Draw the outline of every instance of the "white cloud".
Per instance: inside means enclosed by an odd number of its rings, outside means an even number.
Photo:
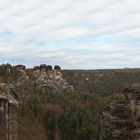
[[[117,1],[109,0],[76,0],[78,1],[70,0],[52,0],[54,1],[46,0],[12,0],[0,0],[0,54],[5,56],[19,58],[20,56],[30,58],[30,65],[34,64],[37,59],[44,61],[47,59],[52,60],[52,63],[60,61],[61,65],[69,65],[76,68],[84,65],[96,65],[95,67],[103,66],[103,63],[109,62],[107,66],[110,67],[113,61],[119,58],[116,64],[120,62],[120,66],[122,66],[122,61],[123,59],[123,64],[127,66],[128,62],[126,60],[137,65],[140,61],[139,55],[134,53],[140,51],[139,47],[140,43],[140,7],[139,9],[140,1],[138,0],[121,0]],[[67,63],[64,62],[64,57],[65,59]],[[68,44],[63,42],[70,42]],[[90,37],[90,40],[86,39]]]

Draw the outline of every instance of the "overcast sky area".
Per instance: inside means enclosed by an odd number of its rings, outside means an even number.
[[[140,0],[0,0],[0,63],[6,63],[8,62],[14,65],[17,64],[23,64],[30,67],[44,63],[53,65],[57,64],[61,65],[63,69],[94,69],[117,68],[131,68],[140,67]]]

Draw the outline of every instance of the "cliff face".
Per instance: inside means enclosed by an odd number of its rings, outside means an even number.
[[[3,140],[17,140],[17,119],[18,105],[18,101],[16,99],[17,96],[16,95],[13,91],[14,91],[14,85],[10,84],[2,83],[0,83],[0,129],[1,127],[0,134],[1,138],[0,139]]]
[[[23,99],[21,102],[21,95],[19,98],[16,92],[16,88],[18,91],[22,90],[26,87],[30,89],[31,88],[35,86],[37,87],[45,92],[57,92],[73,90],[73,87],[62,77],[61,68],[60,66],[55,66],[53,70],[51,65],[48,66],[45,64],[39,66],[35,67],[34,71],[32,70],[27,70],[25,66],[21,65],[13,66],[13,67],[9,65],[4,66],[0,71],[0,140],[19,140],[19,136],[20,134],[18,130],[20,130],[18,123],[18,117],[19,103],[21,106]],[[8,83],[13,83],[11,84],[6,84]]]
[[[117,94],[112,98],[110,103],[105,107],[103,114],[102,122],[101,123],[100,140],[140,140],[140,89],[129,88],[131,89],[126,89],[123,93],[119,94]]]

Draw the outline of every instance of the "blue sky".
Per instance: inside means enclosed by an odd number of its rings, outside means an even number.
[[[44,63],[53,65],[57,64],[61,65],[63,69],[87,69],[122,68],[129,68],[140,67],[140,7],[139,9],[140,1],[138,0],[0,0],[0,61],[1,63],[22,64],[26,65],[30,67]]]

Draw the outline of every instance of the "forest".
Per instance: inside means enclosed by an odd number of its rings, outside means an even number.
[[[45,92],[37,88],[36,85],[31,82],[26,83],[22,86],[17,87],[16,91],[19,97],[18,99],[19,103],[18,120],[18,139],[21,140],[99,140],[100,125],[102,116],[102,113],[105,106],[111,99],[111,96],[129,87],[134,86],[139,86],[140,80],[140,69],[118,69],[114,70],[62,70],[62,74],[64,79],[65,79],[73,86],[74,90],[69,92],[70,91],[56,92]],[[11,77],[15,78],[17,75],[14,68],[10,77],[5,71],[5,65],[0,65],[0,76],[1,82],[7,82],[7,83],[11,81]],[[33,69],[25,69],[26,72],[32,80],[32,75]]]

